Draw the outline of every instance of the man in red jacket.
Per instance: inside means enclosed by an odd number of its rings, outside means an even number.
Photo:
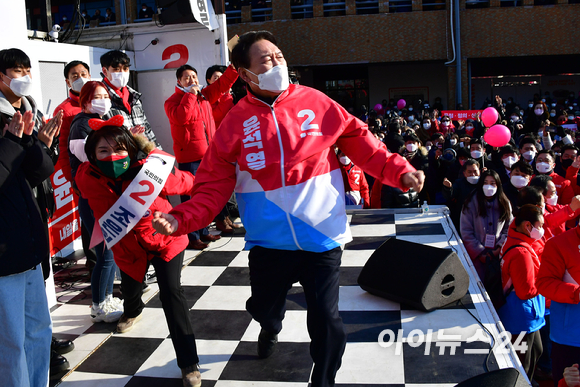
[[[191,200],[178,206],[169,214],[155,213],[153,223],[156,230],[163,234],[183,235],[211,220],[223,207],[234,187],[246,233],[246,249],[250,250],[249,267],[252,293],[245,307],[262,328],[258,338],[258,357],[265,358],[274,353],[285,312],[286,295],[294,282],[299,281],[302,285],[308,306],[308,330],[311,337],[310,353],[315,363],[311,379],[313,387],[333,386],[346,344],[346,334],[338,310],[341,245],[352,241],[344,204],[344,186],[338,161],[332,147],[334,143],[359,166],[385,183],[406,190],[410,188],[421,191],[424,179],[423,171],[416,171],[402,156],[390,153],[373,135],[364,123],[351,115],[337,103],[317,90],[290,83],[286,62],[274,36],[268,31],[253,31],[243,34],[232,52],[232,61],[247,84],[248,93],[226,116],[199,168]]]
[[[230,90],[222,95],[216,102],[212,104],[213,117],[215,122],[216,129],[218,129],[222,121],[225,116],[234,105],[234,99],[232,95],[231,90]],[[206,70],[206,81],[208,85],[210,85],[217,81],[223,74],[225,70],[225,66],[214,65],[210,67]]]
[[[72,181],[71,169],[70,165],[68,149],[67,150],[70,126],[74,117],[82,110],[79,104],[79,96],[83,85],[87,82],[91,80],[90,69],[88,65],[81,61],[75,60],[67,64],[64,69],[64,74],[66,83],[69,90],[69,97],[56,107],[54,111],[55,116],[62,109],[63,115],[60,136],[61,140],[59,144],[59,160],[61,162],[63,173],[68,181]]]
[[[224,94],[228,92],[239,75],[233,66],[229,66],[221,77],[213,83],[202,89],[200,88],[196,69],[187,64],[178,68],[176,72],[177,82],[175,93],[164,103],[165,110],[170,122],[174,153],[180,170],[187,171],[195,175],[203,157],[207,150],[215,133],[216,128],[212,110],[212,105]],[[190,248],[201,250],[208,246],[205,242],[210,242],[220,238],[209,234],[206,226],[189,234]],[[233,232],[231,225],[226,222],[230,219],[226,216],[216,220],[216,227],[227,234]],[[190,196],[182,196],[182,202],[188,200]]]

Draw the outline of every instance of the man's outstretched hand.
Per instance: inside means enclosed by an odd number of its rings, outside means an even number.
[[[178,228],[178,222],[175,217],[169,214],[164,213],[159,211],[155,211],[152,223],[154,229],[161,234],[166,235],[170,235],[175,232]]]
[[[421,192],[424,184],[425,177],[423,171],[419,170],[414,172],[409,172],[401,176],[401,182],[405,188],[412,188],[416,192]]]

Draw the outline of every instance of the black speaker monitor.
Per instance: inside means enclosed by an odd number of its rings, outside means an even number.
[[[513,368],[506,368],[493,371],[473,377],[458,384],[454,387],[530,387],[526,380],[519,371]]]
[[[363,268],[358,279],[358,283],[364,291],[395,301],[407,304],[422,311],[429,311],[447,305],[460,299],[467,293],[469,284],[469,276],[457,254],[453,250],[437,248],[420,244],[389,238],[373,253]]]

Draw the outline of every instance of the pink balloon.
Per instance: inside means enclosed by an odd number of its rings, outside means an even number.
[[[496,109],[492,107],[487,107],[489,108],[484,109],[481,115],[481,118],[483,123],[485,127],[490,127],[496,123],[499,117],[499,115]]]
[[[506,126],[499,124],[490,127],[484,136],[484,140],[489,144],[494,147],[502,147],[506,145],[509,141],[511,136],[511,134],[509,130]]]
[[[383,108],[381,104],[376,104],[374,107],[375,112],[381,111]]]
[[[406,106],[406,101],[404,99],[400,99],[397,103],[397,107],[400,111],[401,110]]]

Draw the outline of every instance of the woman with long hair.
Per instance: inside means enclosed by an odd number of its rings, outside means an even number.
[[[460,219],[460,230],[464,244],[482,281],[485,281],[485,266],[487,259],[498,259],[501,247],[505,242],[512,217],[510,203],[504,193],[499,175],[494,170],[487,170],[482,173],[474,190],[467,198],[463,206]]]

